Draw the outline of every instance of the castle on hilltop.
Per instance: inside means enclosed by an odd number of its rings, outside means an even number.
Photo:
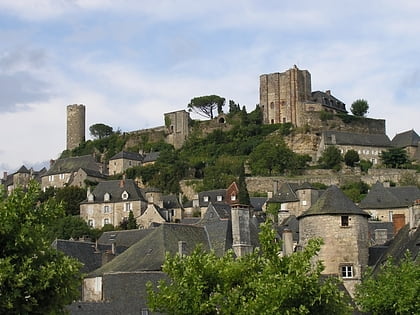
[[[333,96],[330,91],[323,92],[317,91],[312,93],[311,86],[311,76],[308,70],[299,70],[296,65],[293,68],[281,73],[264,74],[260,76],[260,100],[259,105],[263,113],[263,119],[265,124],[285,123],[291,123],[295,126],[299,127],[307,124],[307,113],[316,111],[318,112],[324,110],[334,113],[346,113],[345,104]]]

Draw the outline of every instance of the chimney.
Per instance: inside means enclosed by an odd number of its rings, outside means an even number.
[[[276,195],[277,195],[278,191],[278,181],[274,180],[273,183],[273,194]]]
[[[273,192],[268,191],[267,194],[267,198],[269,199],[273,198]]]
[[[284,220],[290,216],[290,214],[288,210],[279,210],[278,215],[278,224],[281,225],[281,224]]]
[[[293,253],[293,234],[291,230],[286,228],[283,232],[282,235],[282,246],[283,256],[287,256]]]
[[[3,173],[3,179],[6,180],[7,178],[8,173],[5,171]]]
[[[387,229],[375,229],[374,233],[375,243],[377,245],[382,245],[386,243],[387,239]]]
[[[418,199],[414,201],[412,206],[409,209],[409,223],[410,231],[412,231],[418,228],[419,227],[420,215],[420,199]]]
[[[393,223],[394,235],[396,235],[400,229],[404,227],[405,223],[405,215],[403,214],[393,214],[392,219]]]
[[[330,96],[331,94],[331,90],[326,90],[325,93]]]
[[[185,257],[187,255],[186,248],[186,242],[184,241],[178,241],[178,253],[180,257]]]
[[[120,188],[123,188],[125,185],[126,176],[124,173],[123,176],[121,180],[120,181]]]
[[[48,164],[50,164],[50,168],[54,165],[55,161],[56,160],[50,159],[50,163]]]
[[[232,247],[237,257],[241,257],[252,252],[253,248],[251,244],[250,229],[250,211],[249,206],[245,205],[235,204],[237,205],[232,205],[231,209],[232,231]]]

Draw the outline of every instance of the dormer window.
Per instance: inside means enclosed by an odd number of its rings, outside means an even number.
[[[124,191],[121,196],[121,197],[123,200],[127,200],[129,196],[128,192],[126,191]]]
[[[222,196],[220,195],[217,196],[217,201],[220,201],[218,202],[222,201]]]
[[[105,193],[104,196],[104,201],[110,201],[110,194],[109,193]]]
[[[93,202],[94,200],[94,196],[91,192],[88,196],[88,200],[89,202]]]
[[[231,201],[236,201],[236,195],[231,195]]]
[[[209,201],[209,197],[208,196],[204,196],[203,199],[204,202],[208,202]]]

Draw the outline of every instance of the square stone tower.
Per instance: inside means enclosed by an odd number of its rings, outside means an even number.
[[[85,141],[85,106],[83,105],[73,104],[75,105],[67,105],[67,145],[66,149],[71,150],[79,146],[81,142]]]
[[[282,123],[291,123],[296,126],[302,125],[302,118],[304,111],[304,103],[311,98],[311,76],[308,70],[301,70],[294,66],[293,68],[281,73],[264,74],[260,76],[260,107],[263,113],[263,119],[265,124]]]

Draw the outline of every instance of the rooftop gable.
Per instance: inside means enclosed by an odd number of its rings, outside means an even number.
[[[44,175],[45,176],[57,174],[77,172],[81,168],[85,169],[92,170],[99,172],[100,170],[98,165],[92,155],[84,155],[86,156],[64,158],[56,160],[52,166]]]
[[[403,148],[410,146],[417,146],[420,141],[420,137],[413,129],[408,131],[397,134],[392,140],[392,146],[396,147]]]
[[[386,134],[362,134],[346,132],[334,131],[324,131],[322,134],[325,144],[330,145],[354,145],[376,147],[391,147],[391,142]]]
[[[110,158],[110,160],[124,159],[136,161],[141,161],[143,160],[143,156],[140,154],[136,152],[132,152],[122,151]]]
[[[146,201],[141,190],[137,185],[132,179],[127,179],[125,180],[118,180],[104,181],[99,183],[95,188],[92,193],[94,196],[94,202],[99,203],[104,202],[104,196],[107,192],[110,196],[112,202],[135,201]],[[121,195],[125,192],[129,193],[127,199],[123,199]]]

